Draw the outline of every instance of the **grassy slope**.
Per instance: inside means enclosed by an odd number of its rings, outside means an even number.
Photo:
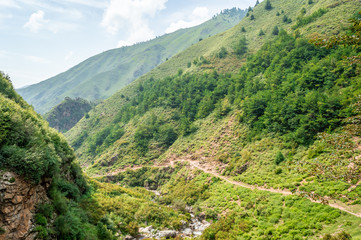
[[[202,238],[211,240],[215,230],[219,239],[252,239],[270,239],[271,237],[283,239],[317,239],[325,234],[346,230],[356,239],[360,238],[359,219],[322,205],[312,203],[297,196],[283,197],[278,195],[238,188],[218,181],[207,174],[184,169],[161,188],[165,195],[167,205],[182,202],[193,206],[198,214],[203,211],[210,220],[222,219],[211,227]],[[309,148],[303,147],[295,147],[275,136],[266,136],[251,142],[245,138],[249,126],[239,124],[239,112],[234,111],[219,121],[213,114],[206,118],[195,122],[198,131],[185,137],[181,137],[164,153],[154,161],[165,162],[174,159],[187,159],[199,161],[210,167],[218,166],[220,170],[225,169],[227,174],[227,167],[238,167],[250,161],[249,169],[240,176],[233,176],[234,179],[266,187],[311,190],[321,195],[330,195],[347,191],[349,185],[338,182],[323,182],[299,170],[297,162],[308,157],[313,148],[317,147],[317,142]],[[159,77],[175,74],[180,67],[186,70],[186,63],[203,55],[212,60],[212,67],[237,70],[242,61],[230,56],[222,61],[211,56],[223,46],[229,48],[239,37],[234,37],[235,32],[239,33],[242,26],[246,26],[248,39],[252,39],[252,35],[256,41],[249,44],[251,52],[255,51],[267,40],[272,37],[270,33],[274,25],[265,19],[257,25],[268,33],[262,40],[258,35],[259,29],[254,25],[255,31],[252,33],[247,29],[251,23],[246,19],[237,26],[227,32],[203,41],[183,52],[116,94],[92,111],[88,120],[84,119],[66,135],[72,141],[83,131],[88,131],[89,135],[93,136],[114,120],[115,114],[127,97],[132,98],[142,81],[147,81],[151,75]],[[89,173],[110,171],[133,164],[143,164],[142,159],[133,155],[134,149],[133,136],[138,125],[148,121],[152,114],[171,124],[172,110],[157,108],[147,113],[143,117],[131,120],[123,137],[95,158],[85,155],[86,143],[77,150],[81,162],[87,164],[92,161],[96,164],[88,169]],[[344,1],[344,3],[329,9],[326,15],[299,29],[309,37],[320,28],[327,34],[334,34],[342,30],[339,23],[347,25],[347,19],[355,11],[354,1]],[[309,7],[305,1],[294,1],[287,7],[285,0],[273,1],[274,10],[266,13],[261,4],[255,11],[256,20],[261,12],[272,19],[276,17],[276,12],[283,8],[288,16],[297,15],[302,6],[306,7],[308,15],[320,8],[330,6],[339,1],[319,1]],[[274,164],[275,155],[280,151],[285,155],[287,160],[278,166]],[[149,155],[158,156],[157,148],[151,144]],[[287,12],[295,5],[299,7],[293,14]],[[122,157],[112,163],[112,158],[119,153]],[[290,30],[293,24],[283,24],[283,28]],[[236,220],[227,220],[231,214],[236,214]],[[202,71],[193,65],[189,71]],[[354,155],[359,155],[360,151],[355,151]],[[359,188],[356,193],[361,194]]]
[[[90,137],[101,131],[113,121],[117,113],[123,104],[127,102],[127,98],[131,99],[136,92],[139,84],[153,76],[157,78],[174,75],[179,68],[185,69],[187,63],[201,56],[208,58],[212,58],[212,63],[215,62],[213,66],[222,66],[224,69],[237,71],[244,60],[235,57],[231,55],[224,60],[217,59],[211,55],[215,53],[223,46],[229,49],[242,37],[241,30],[242,26],[246,28],[247,39],[252,39],[252,41],[248,40],[250,52],[254,52],[260,48],[264,42],[273,38],[270,33],[274,26],[277,25],[291,32],[291,26],[294,24],[286,24],[282,22],[282,14],[276,17],[276,11],[281,12],[283,9],[285,15],[290,16],[298,16],[302,7],[305,7],[307,11],[306,16],[322,7],[326,8],[339,1],[320,0],[312,5],[305,4],[308,1],[296,1],[278,0],[273,3],[273,10],[269,11],[265,10],[262,4],[255,8],[253,13],[257,20],[252,21],[248,18],[243,19],[240,24],[225,32],[204,40],[192,46],[169,60],[115,94],[90,112],[90,118],[81,120],[76,126],[69,131],[66,135],[70,142],[74,141],[82,132],[86,131]],[[310,24],[300,28],[300,32],[304,32],[306,36],[313,35],[321,26],[325,34],[333,34],[342,30],[341,28],[348,25],[348,19],[354,12],[353,1],[344,1],[344,3],[330,9],[327,13]],[[76,151],[82,164],[91,159],[85,153],[88,146],[85,144]],[[187,70],[192,72],[203,71],[208,71],[203,69],[204,65],[200,67],[192,65],[191,69]],[[263,37],[258,37],[259,29],[263,29],[267,34]],[[108,149],[107,158],[114,150]],[[93,163],[100,159],[91,158]],[[132,126],[128,130],[132,132]],[[293,17],[293,21],[295,22],[295,17]],[[277,22],[276,25],[273,21]]]
[[[128,47],[110,50],[90,58],[75,66],[69,70],[54,77],[37,84],[18,90],[25,100],[32,104],[38,112],[43,113],[47,112],[54,106],[62,101],[66,97],[81,97],[89,100],[104,99],[110,96],[120,89],[166,60],[193,44],[198,42],[200,38],[204,39],[210,36],[226,30],[232,27],[240,21],[246,13],[242,9],[235,13],[221,14],[206,22],[198,26],[187,29],[182,29],[170,34],[159,37],[153,40]]]

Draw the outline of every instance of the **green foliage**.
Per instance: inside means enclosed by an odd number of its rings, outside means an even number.
[[[46,227],[48,223],[47,224],[47,220],[43,215],[39,214],[36,214],[35,217],[35,222],[38,226],[39,225]]]
[[[246,31],[245,27],[242,27],[241,30],[241,32],[246,32]]]
[[[275,164],[278,165],[284,161],[285,161],[285,158],[283,154],[281,153],[283,152],[278,152],[275,158]]]
[[[310,15],[309,16],[305,16],[301,15],[301,16],[297,18],[296,24],[293,27],[292,25],[292,29],[296,29],[300,27],[304,26],[314,21],[318,18],[319,18],[329,11],[323,8],[320,8],[320,9],[314,12]]]
[[[245,37],[244,37],[240,39],[237,45],[235,45],[233,49],[236,55],[240,56],[244,55],[247,51],[248,49],[247,45],[247,41]]]
[[[263,30],[262,29],[260,30],[258,35],[260,36],[264,36],[265,34]]]
[[[250,19],[251,20],[255,20],[255,18],[254,14],[251,14]]]
[[[236,8],[233,8],[218,15],[204,23],[192,28],[185,29],[161,36],[155,39],[130,46],[110,50],[92,57],[77,65],[65,72],[40,83],[18,90],[21,95],[39,112],[43,114],[47,112],[53,107],[60,103],[66,97],[80,97],[92,101],[100,99],[106,99],[131,82],[177,54],[186,49],[199,40],[208,38],[229,29],[237,24],[245,15],[247,11]],[[178,66],[175,71],[184,66],[190,61],[190,59],[181,66]],[[96,71],[93,66],[97,66]]]
[[[53,108],[47,113],[44,115],[45,119],[49,122],[49,126],[54,128],[61,132],[66,132],[76,124],[84,115],[88,114],[87,117],[90,118],[88,113],[95,104],[91,103],[84,99],[78,98],[73,99],[66,97],[63,102],[62,102]]]
[[[351,240],[352,238],[352,236],[346,232],[344,231],[337,233],[333,235],[329,234],[326,235],[321,239],[326,240]]]
[[[273,8],[271,4],[270,0],[266,0],[265,5],[265,9],[268,10],[272,10]]]
[[[279,34],[279,30],[278,26],[275,26],[272,32],[273,35],[278,35]]]
[[[221,59],[225,58],[227,56],[228,52],[225,47],[222,47],[218,53],[217,52],[217,57]]]
[[[282,21],[285,23],[289,23],[287,24],[292,23],[292,19],[290,18],[286,15],[284,15]]]
[[[6,232],[5,229],[4,230],[1,226],[0,229],[0,235],[4,234]]]

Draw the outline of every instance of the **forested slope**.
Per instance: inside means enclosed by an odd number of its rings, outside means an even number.
[[[147,187],[152,186],[163,194],[157,201],[177,207],[192,206],[194,212],[216,222],[202,235],[203,239],[234,239],[241,236],[245,239],[263,238],[300,239],[304,238],[315,239],[320,237],[333,238],[325,233],[336,233],[335,237],[349,237],[343,230],[347,231],[356,239],[360,237],[358,226],[360,219],[343,213],[349,211],[360,216],[360,142],[359,121],[360,69],[358,63],[360,47],[353,37],[360,34],[359,23],[360,15],[354,10],[356,3],[361,9],[361,3],[352,1],[293,1],[273,0],[271,9],[265,9],[266,1],[255,7],[249,16],[252,20],[246,18],[237,26],[226,33],[212,37],[193,46],[119,92],[90,112],[88,119],[84,119],[68,132],[67,136],[79,157],[79,161],[89,174],[105,175],[103,180],[134,187]],[[185,163],[189,162],[202,167],[197,170],[186,164],[164,181],[164,176],[150,174],[163,166],[170,166],[177,162]],[[212,174],[201,172],[201,168],[221,174],[232,181],[258,186],[271,192],[246,190],[221,181]],[[256,37],[256,41],[248,41],[248,52],[244,53],[243,35],[238,33],[254,20],[253,31],[247,33]],[[323,43],[334,40],[323,40],[339,32],[339,37],[352,40],[342,42],[334,41],[331,48],[316,45],[310,40],[320,38]],[[332,209],[320,204],[311,203],[308,199],[334,206]],[[283,16],[291,16],[290,11],[298,17],[285,21]],[[293,195],[283,196],[279,194],[282,190]],[[349,20],[352,16],[355,21],[351,27]],[[187,66],[180,69],[178,63]],[[279,17],[276,25],[272,20]],[[134,169],[124,172],[119,169]]]

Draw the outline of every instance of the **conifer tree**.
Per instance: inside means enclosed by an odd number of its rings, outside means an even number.
[[[279,28],[276,26],[275,26],[272,32],[273,35],[278,35],[279,33]]]
[[[267,10],[271,10],[272,8],[272,6],[270,0],[266,0],[265,10],[266,9]]]

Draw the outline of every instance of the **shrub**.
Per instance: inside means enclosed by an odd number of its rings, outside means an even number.
[[[226,57],[228,53],[225,47],[222,47],[218,53],[217,56],[218,58],[222,59]]]
[[[284,155],[279,151],[276,156],[275,161],[276,165],[278,165],[284,161],[285,159]]]
[[[38,226],[39,225],[46,227],[47,225],[47,220],[44,216],[40,214],[36,214],[35,217],[35,222]]]
[[[53,216],[54,208],[51,204],[49,204],[45,203],[47,204],[42,204],[37,206],[36,211],[38,213],[46,217],[47,218],[51,218]]]

